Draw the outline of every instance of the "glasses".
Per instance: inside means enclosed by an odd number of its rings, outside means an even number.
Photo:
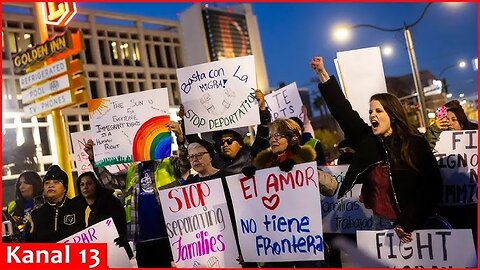
[[[222,139],[221,141],[221,145],[225,145],[223,144],[227,143],[227,145],[232,145],[232,144],[235,140],[231,138],[225,138],[227,139]]]
[[[187,157],[190,161],[195,160],[200,160],[203,156],[204,155],[208,153],[209,152],[201,152],[196,154],[195,154],[187,156]]]
[[[276,134],[270,135],[266,138],[269,140],[274,139],[275,141],[279,141],[281,138],[285,138],[287,136],[277,133]]]

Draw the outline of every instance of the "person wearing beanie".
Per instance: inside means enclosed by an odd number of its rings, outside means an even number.
[[[28,218],[28,222],[26,228],[26,234],[25,238],[26,242],[46,243],[51,242],[57,242],[86,228],[84,209],[78,204],[74,202],[66,196],[68,188],[68,175],[57,165],[51,165],[43,178],[43,195],[46,201],[41,207],[33,210]]]

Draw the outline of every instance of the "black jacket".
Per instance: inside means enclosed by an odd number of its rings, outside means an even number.
[[[127,229],[126,214],[122,202],[118,198],[113,195],[113,190],[106,189],[102,189],[99,193],[97,198],[93,204],[89,206],[81,194],[77,195],[73,200],[77,203],[83,206],[84,212],[88,206],[90,210],[88,217],[86,217],[89,223],[85,226],[91,226],[99,222],[111,217],[113,220],[119,235],[122,239],[127,240]]]
[[[39,208],[35,209],[31,212],[31,216],[26,228],[26,242],[49,243],[57,242],[86,228],[85,219],[85,215],[84,208],[79,204],[70,199],[65,196],[61,202],[53,205],[47,201]]]
[[[335,78],[332,76],[327,82],[318,84],[320,91],[325,100],[330,111],[337,121],[347,137],[352,139],[355,157],[345,176],[338,193],[338,198],[342,197],[357,184],[365,182],[371,169],[384,160],[389,164],[390,179],[393,189],[395,206],[398,211],[396,223],[400,225],[408,232],[422,228],[426,218],[435,213],[442,194],[442,181],[435,157],[431,151],[427,142],[422,136],[411,135],[409,139],[412,145],[411,154],[413,163],[418,170],[412,168],[400,160],[400,148],[397,143],[388,137],[384,139],[373,134],[371,127],[363,121],[357,112],[352,109],[351,105],[344,96]]]

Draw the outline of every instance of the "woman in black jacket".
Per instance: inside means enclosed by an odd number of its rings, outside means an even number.
[[[76,187],[79,194],[74,198],[74,202],[82,206],[85,211],[85,219],[87,222],[86,227],[93,225],[111,217],[113,221],[120,237],[114,240],[119,246],[123,246],[131,259],[133,255],[127,240],[127,229],[126,214],[122,202],[113,194],[114,190],[108,189],[103,187],[93,171],[83,173],[77,178]]]
[[[310,63],[312,68],[317,74],[320,80],[319,89],[327,104],[328,108],[339,124],[347,137],[351,138],[355,152],[355,157],[347,172],[339,190],[338,198],[342,197],[356,184],[363,183],[360,199],[367,207],[372,208],[374,214],[392,221],[395,225],[394,229],[402,242],[411,242],[411,231],[422,229],[428,217],[436,213],[438,203],[441,197],[442,187],[442,181],[435,157],[431,151],[427,142],[412,125],[408,123],[407,115],[400,101],[395,96],[386,93],[376,94],[370,98],[370,106],[369,117],[371,126],[364,122],[345,97],[334,77],[330,77],[325,69],[322,57],[314,57]]]

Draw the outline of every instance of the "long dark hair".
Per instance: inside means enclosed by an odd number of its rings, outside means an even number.
[[[104,192],[106,192],[105,188],[100,184],[100,182],[96,176],[94,172],[88,171],[89,172],[85,172],[79,175],[76,182],[76,187],[79,194],[83,197],[83,195],[81,195],[80,186],[81,179],[88,176],[94,181],[95,185],[95,193],[96,199]]]
[[[400,159],[406,163],[410,167],[418,171],[418,169],[414,164],[410,153],[412,153],[411,148],[412,148],[410,136],[420,136],[418,131],[408,120],[407,114],[400,100],[394,95],[387,93],[381,93],[373,95],[370,99],[370,102],[374,100],[380,102],[390,119],[391,125],[393,131],[392,138],[392,145],[398,145],[400,149]],[[395,162],[397,158],[395,153],[390,153]]]
[[[472,124],[468,119],[462,107],[449,107],[451,108],[447,108],[448,113],[449,112],[452,112],[456,117],[463,131],[464,130],[470,130],[475,129]]]
[[[33,186],[33,198],[41,196],[43,192],[43,184],[42,180],[40,176],[37,172],[31,171],[26,171],[22,173],[21,173],[18,178],[16,183],[16,187],[15,191],[16,195],[16,204],[14,212],[14,214],[19,216],[23,216],[24,212],[24,207],[26,200],[27,199],[23,198],[19,189],[20,184],[20,180],[23,178],[26,181],[24,182]]]
[[[18,178],[16,184],[16,199],[25,201],[25,199],[23,198],[19,189],[20,183],[20,181],[22,178],[26,181],[24,182],[33,186],[33,197],[39,196],[42,195],[43,189],[43,185],[41,177],[39,176],[37,172],[31,171],[26,171],[22,173],[21,173]]]

